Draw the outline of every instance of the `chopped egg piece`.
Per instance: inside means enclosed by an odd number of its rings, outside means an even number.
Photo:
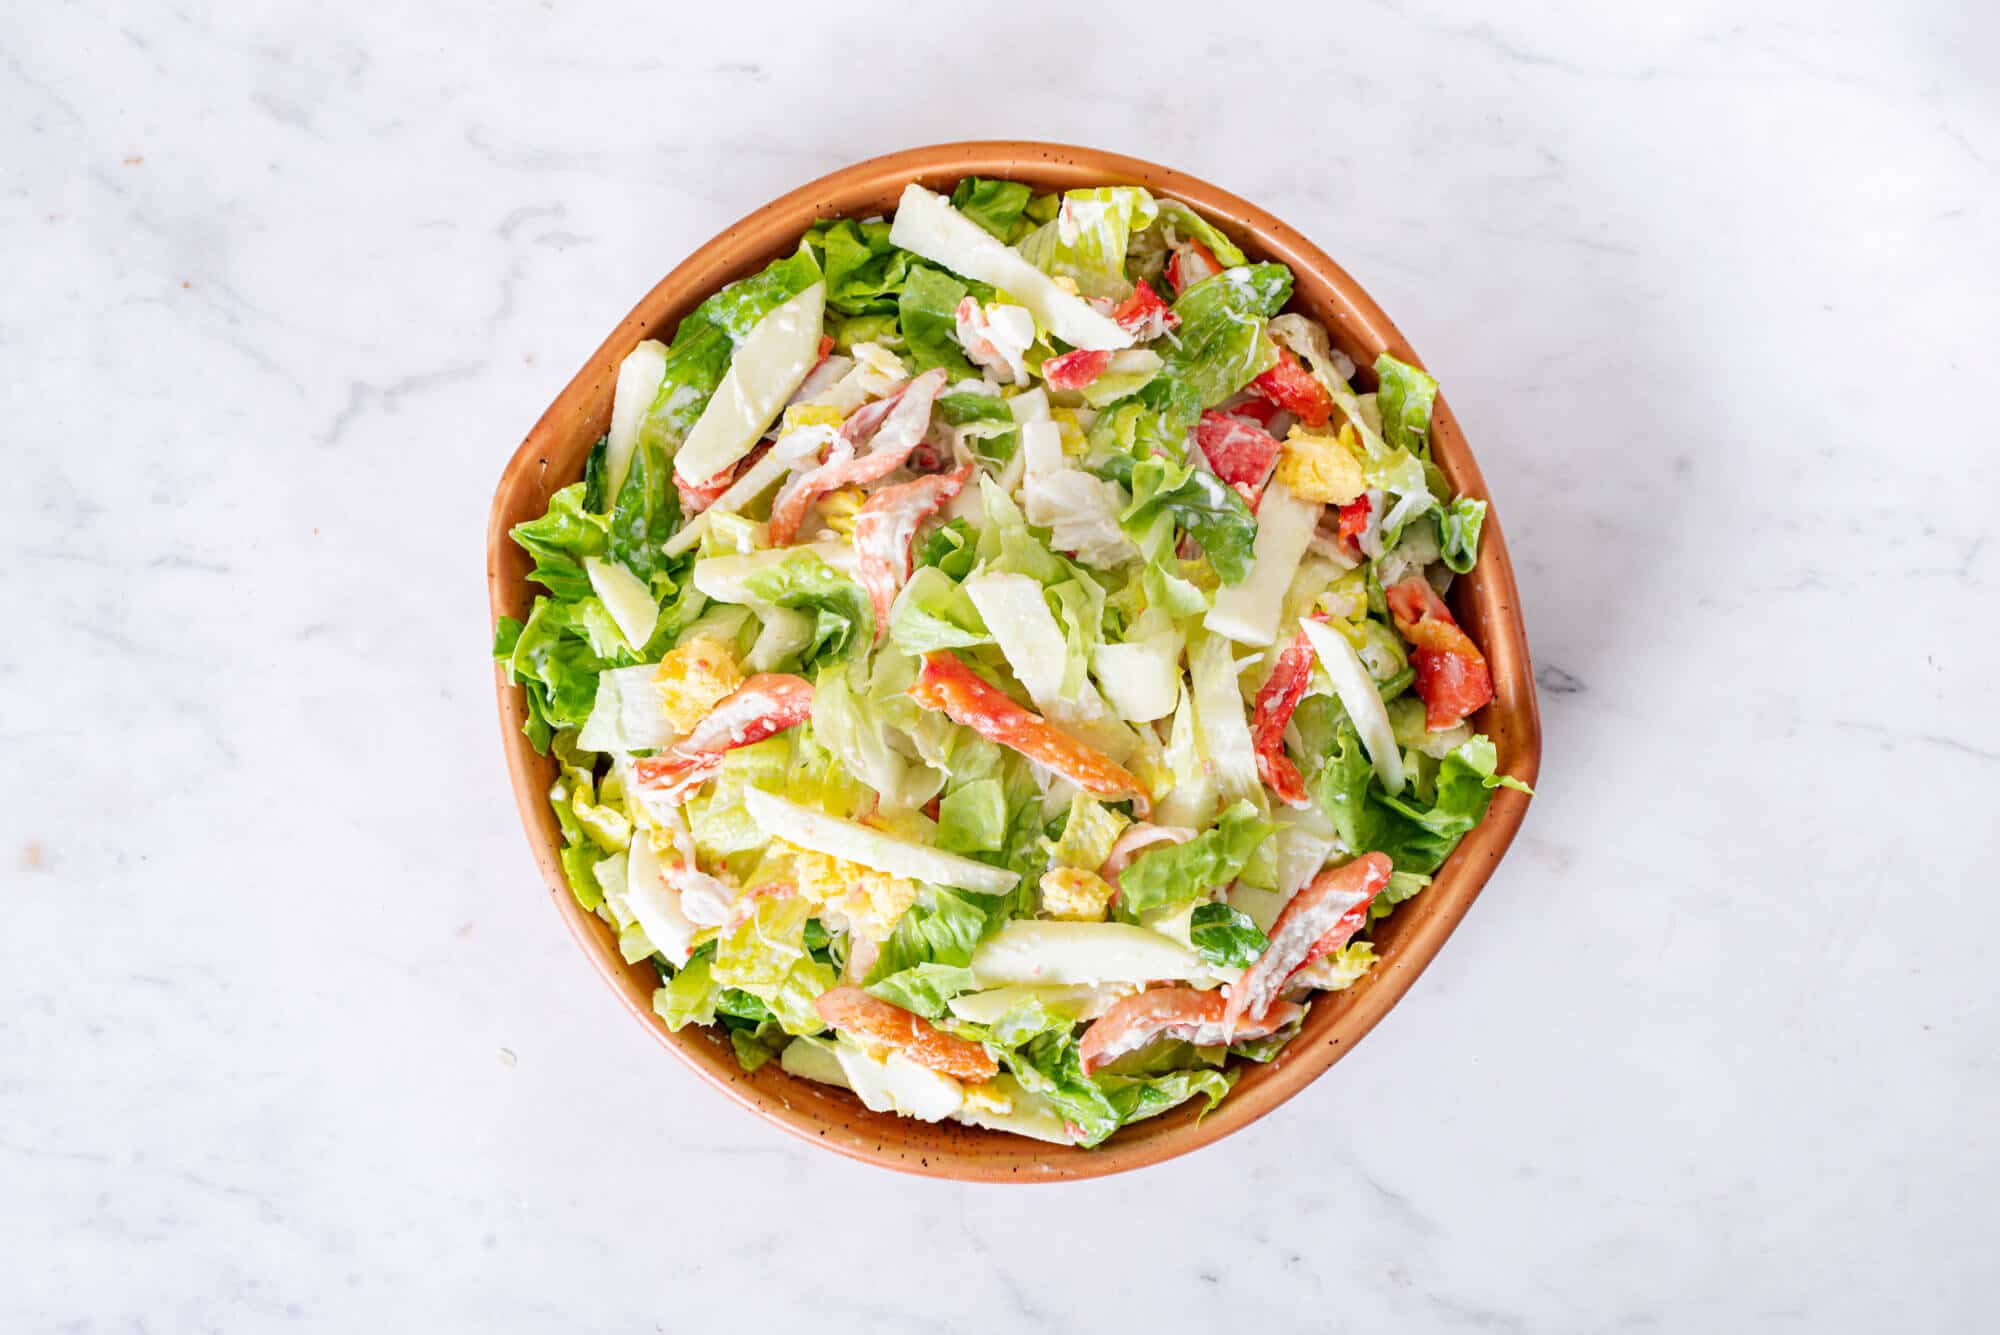
[[[1348,505],[1367,489],[1362,466],[1354,450],[1353,427],[1344,424],[1338,436],[1309,432],[1294,424],[1283,444],[1275,477],[1300,499],[1336,505]]]
[[[662,709],[678,734],[686,734],[743,683],[743,675],[729,646],[718,638],[700,635],[666,654],[656,672]]]
[[[1112,887],[1094,871],[1076,868],[1056,868],[1044,874],[1040,882],[1042,910],[1056,920],[1092,922],[1102,921],[1107,917],[1110,902],[1115,892]]]

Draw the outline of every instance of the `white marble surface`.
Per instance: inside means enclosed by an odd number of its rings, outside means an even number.
[[[670,6],[14,5],[0,20],[0,109],[5,115],[0,362],[13,484],[0,497],[9,590],[0,816],[0,1330],[574,1330],[1073,1331],[1237,1328],[1462,1331],[1991,1329],[1996,1222],[1996,1009],[2000,424],[1988,386],[2000,337],[2000,21],[1991,5],[1826,3],[1492,8],[1472,3],[1254,6],[1257,35],[1222,32],[1220,10],[1101,19],[1013,4],[887,31],[891,5],[706,6],[696,32]],[[1477,449],[1511,536],[1545,694],[1543,787],[1516,850],[1430,975],[1354,1056],[1264,1124],[1192,1158],[1121,1179],[1046,1190],[981,1189],[892,1177],[799,1145],[698,1086],[597,984],[546,903],[512,814],[492,718],[480,541],[492,484],[514,444],[614,320],[692,246],[765,199],[840,163],[910,143],[1007,134],[1091,142],[1184,166],[1264,204],[1314,236],[1371,288],[1439,374]]]

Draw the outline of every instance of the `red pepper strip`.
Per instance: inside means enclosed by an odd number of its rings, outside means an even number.
[[[663,754],[636,761],[635,778],[641,786],[662,792],[675,802],[683,802],[692,791],[720,770],[725,752],[761,741],[806,720],[810,715],[813,685],[801,678],[786,674],[758,674],[745,681],[738,689],[719,703],[687,736]]]
[[[1189,287],[1221,272],[1223,267],[1211,250],[1198,240],[1188,239],[1176,248],[1165,269],[1165,276],[1177,295],[1184,294]]]
[[[1041,365],[1041,373],[1050,388],[1061,390],[1081,389],[1094,381],[1103,373],[1111,358],[1110,351],[1079,349],[1046,359]]]
[[[1489,668],[1478,648],[1454,620],[1449,609],[1421,575],[1412,575],[1385,591],[1385,601],[1400,633],[1411,643],[1416,692],[1426,705],[1426,727],[1433,732],[1449,729],[1492,700],[1494,693]]]
[[[840,986],[821,993],[815,1000],[815,1010],[828,1025],[883,1046],[894,1047],[920,1065],[960,1080],[977,1083],[992,1079],[998,1072],[998,1064],[981,1044],[943,1033],[922,1018],[853,986]]]
[[[1266,431],[1227,413],[1210,411],[1202,413],[1195,430],[1196,441],[1219,479],[1243,492],[1254,510],[1281,450],[1281,443]]]
[[[1240,1022],[1233,1031],[1224,1027],[1225,998],[1220,991],[1178,987],[1157,987],[1120,1000],[1088,1027],[1079,1043],[1082,1070],[1087,1076],[1115,1059],[1169,1036],[1199,1046],[1214,1046],[1268,1036],[1292,1022],[1303,1012],[1299,1006],[1283,1002],[1272,1005],[1261,1018]]]
[[[1279,799],[1291,807],[1304,807],[1310,804],[1301,773],[1284,752],[1284,733],[1310,682],[1316,655],[1303,630],[1297,633],[1280,654],[1275,667],[1258,692],[1253,711],[1252,735],[1260,777]],[[1314,619],[1324,621],[1326,614],[1314,614]]]
[[[1305,425],[1312,428],[1325,426],[1334,406],[1329,392],[1301,363],[1289,349],[1279,346],[1277,363],[1251,381],[1250,389],[1295,415]]]
[[[1115,800],[1130,797],[1136,814],[1142,819],[1150,813],[1150,801],[1142,785],[1131,773],[1098,751],[1047,723],[1044,719],[1022,707],[982,679],[948,650],[926,654],[921,670],[907,693],[923,707],[939,711],[984,737],[1016,751],[1096,795]]]
[[[1272,925],[1267,948],[1230,990],[1224,1022],[1232,1030],[1244,1016],[1263,1017],[1286,982],[1296,972],[1344,944],[1365,923],[1369,902],[1387,883],[1393,867],[1388,856],[1373,851],[1321,874],[1294,896]]]
[[[1337,537],[1342,550],[1353,554],[1358,558],[1360,554],[1359,539],[1367,530],[1371,506],[1368,496],[1364,493],[1348,504],[1339,507]]]

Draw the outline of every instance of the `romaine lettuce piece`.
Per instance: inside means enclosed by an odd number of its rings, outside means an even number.
[[[1031,188],[1022,183],[1000,179],[966,177],[958,183],[951,195],[952,206],[1004,243],[1013,244],[1026,229],[1023,223],[1023,214],[1032,196]]]
[[[1063,195],[1057,216],[1028,235],[1018,246],[1021,256],[1052,277],[1070,279],[1085,297],[1122,299],[1134,289],[1125,272],[1130,235],[1150,225],[1158,213],[1151,195],[1141,187],[1120,186],[1069,190]]]
[[[1246,968],[1262,954],[1268,944],[1265,932],[1245,913],[1225,903],[1201,903],[1194,908],[1189,925],[1190,942],[1197,953],[1210,964],[1224,968]]]
[[[591,589],[582,561],[605,551],[609,542],[608,521],[584,508],[585,484],[574,484],[554,492],[544,515],[512,527],[509,537],[536,560],[528,578],[544,585],[558,600],[576,600],[590,595]]]
[[[1127,534],[1148,533],[1159,514],[1168,516],[1200,544],[1204,555],[1225,584],[1239,583],[1250,571],[1257,535],[1257,522],[1242,497],[1212,473],[1156,455],[1133,462],[1125,456],[1112,456],[1104,465],[1114,478],[1130,485],[1133,500],[1120,518]]]
[[[1375,368],[1378,379],[1377,403],[1382,415],[1381,435],[1391,449],[1405,449],[1421,457],[1428,451],[1431,415],[1439,383],[1425,372],[1384,353],[1376,359]]]
[[[1226,887],[1240,875],[1259,845],[1278,828],[1264,819],[1252,803],[1240,800],[1222,813],[1216,825],[1183,844],[1159,844],[1139,854],[1120,875],[1118,906],[1121,916],[1134,915],[1170,905],[1206,899],[1212,890]]]
[[[839,219],[817,224],[807,233],[806,242],[821,253],[828,307],[852,316],[893,312],[914,257],[892,244],[887,223]]]
[[[970,854],[999,852],[1004,845],[1007,822],[1007,811],[1003,788],[997,779],[987,778],[964,783],[941,798],[939,813],[938,845],[947,851]]]
[[[596,676],[596,695],[587,721],[578,735],[577,744],[583,750],[602,753],[615,752],[625,753],[663,748],[673,742],[678,734],[665,712],[664,701],[657,678],[658,665],[649,663],[603,671]]]
[[[894,646],[905,655],[918,656],[937,650],[965,648],[991,642],[993,637],[962,587],[937,566],[928,565],[917,568],[892,607],[890,633]]]
[[[1168,350],[1158,375],[1140,392],[1140,400],[1163,413],[1170,424],[1180,429],[1194,424],[1201,412],[1223,402],[1276,362],[1276,348],[1264,334],[1265,321],[1277,313],[1291,294],[1292,274],[1283,264],[1262,264],[1233,267],[1191,286],[1174,304],[1173,311],[1180,319],[1176,344]]]
[[[1441,557],[1450,569],[1459,574],[1469,573],[1476,563],[1479,538],[1487,510],[1487,502],[1466,497],[1459,497],[1437,511]]]
[[[911,270],[901,292],[898,309],[901,330],[912,362],[918,372],[942,365],[955,376],[975,376],[979,374],[954,337],[956,307],[968,294],[967,286],[941,270],[920,264]]]

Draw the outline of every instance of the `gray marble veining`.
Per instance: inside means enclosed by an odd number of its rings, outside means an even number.
[[[7,130],[0,361],[15,480],[0,496],[12,615],[1,649],[0,1330],[781,1329],[944,1331],[1228,1328],[1477,1331],[1974,1329],[1992,1324],[2000,1022],[1992,971],[2000,782],[2000,429],[1987,381],[2000,335],[2000,116],[1992,78],[2000,18],[1980,4],[1491,7],[1435,1],[1174,15],[1020,4],[909,23],[905,6],[770,4],[683,20],[672,7],[23,6],[0,20],[0,104]],[[1293,221],[1367,284],[1439,375],[1480,456],[1516,557],[1546,713],[1542,790],[1513,854],[1424,981],[1353,1057],[1262,1124],[1195,1157],[1127,1178],[1032,1192],[892,1178],[799,1145],[711,1095],[621,1014],[562,933],[524,853],[493,733],[480,541],[492,485],[512,446],[616,318],[687,250],[759,203],[834,165],[914,142],[1012,135],[1088,142],[1187,167]]]

